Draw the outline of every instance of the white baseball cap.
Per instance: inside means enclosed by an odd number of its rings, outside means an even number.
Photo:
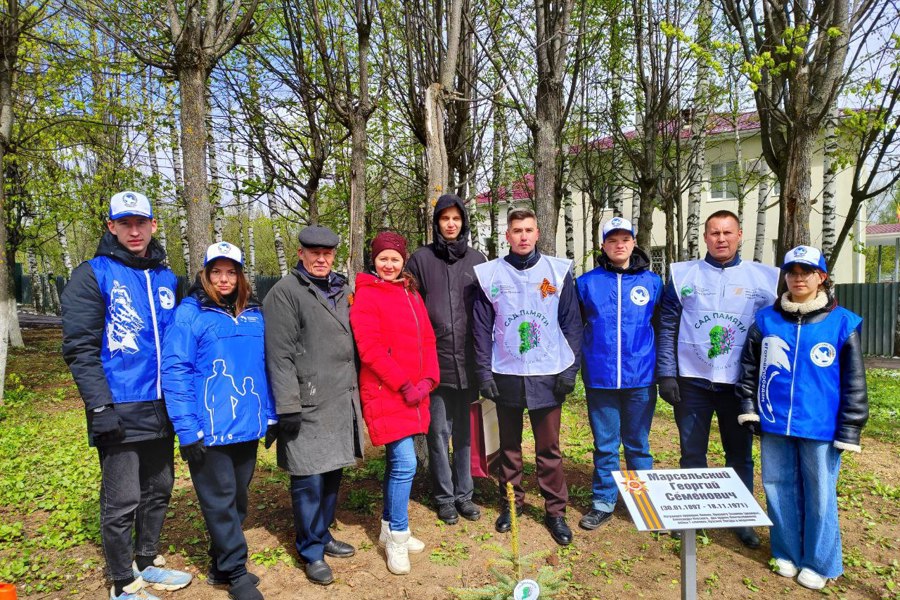
[[[606,238],[611,232],[618,230],[627,231],[634,237],[635,235],[634,227],[630,221],[622,217],[614,217],[605,223],[602,228],[602,232],[603,242]]]
[[[792,249],[785,254],[782,270],[785,271],[789,270],[792,265],[797,264],[815,268],[827,274],[827,266],[825,258],[819,249],[809,246],[801,245]]]
[[[226,258],[232,260],[243,267],[243,258],[242,251],[235,245],[223,241],[210,245],[207,249],[204,262],[204,266],[209,263],[219,258]]]
[[[153,214],[150,202],[145,195],[138,192],[130,191],[124,191],[116,194],[110,199],[109,219],[113,221],[122,218],[130,216],[138,216],[148,218],[153,218]]]

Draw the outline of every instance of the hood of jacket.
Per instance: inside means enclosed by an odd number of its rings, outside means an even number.
[[[141,257],[134,254],[121,244],[113,234],[108,231],[102,236],[94,256],[106,256],[114,259],[131,268],[142,270],[156,268],[165,262],[166,254],[160,243],[152,237],[147,250],[147,256]]]
[[[605,253],[602,253],[598,259],[598,265],[610,272],[628,274],[633,274],[645,271],[650,269],[651,264],[649,256],[640,248],[635,246],[629,262],[629,266],[623,269],[613,265]]]
[[[468,216],[463,201],[457,196],[453,194],[444,194],[438,198],[434,209],[432,226],[434,243],[434,252],[441,258],[451,263],[464,256],[468,248],[468,240],[470,233]],[[441,236],[439,224],[439,218],[442,211],[455,205],[460,211],[462,218],[462,225],[458,237],[450,242]]]

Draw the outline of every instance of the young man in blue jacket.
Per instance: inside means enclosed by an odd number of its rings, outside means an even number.
[[[174,438],[162,394],[160,378],[161,343],[165,329],[174,315],[176,276],[164,265],[165,251],[152,236],[157,227],[149,201],[143,194],[126,190],[111,197],[108,224],[94,257],[76,268],[61,297],[63,324],[63,354],[85,403],[90,446],[97,447],[101,466],[100,513],[102,545],[112,586],[109,597],[114,600],[157,600],[144,586],[173,591],[187,586],[193,578],[187,573],[163,568],[164,560],[157,554],[160,534],[174,483]]]
[[[655,335],[652,321],[659,302],[662,286],[661,278],[651,271],[649,256],[635,245],[634,228],[628,220],[616,216],[602,227],[603,244],[597,267],[577,279],[576,286],[585,323],[583,346],[583,379],[586,390],[590,423],[594,439],[594,462],[592,510],[580,519],[579,526],[591,531],[611,519],[619,491],[611,473],[619,468],[619,446],[623,444],[627,469],[642,470],[652,469],[653,462],[649,447],[649,432],[656,403],[656,393],[653,385],[655,373]]]

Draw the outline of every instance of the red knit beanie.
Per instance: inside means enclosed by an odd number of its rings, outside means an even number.
[[[395,232],[388,231],[384,231],[377,234],[373,240],[371,246],[371,254],[373,262],[382,251],[389,249],[397,251],[401,256],[405,263],[408,257],[407,252],[407,242],[403,236]]]

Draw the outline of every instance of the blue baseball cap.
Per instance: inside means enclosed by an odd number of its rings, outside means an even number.
[[[227,258],[243,266],[243,258],[242,251],[235,245],[223,241],[210,245],[207,249],[204,262],[204,266],[213,261],[219,258]]]

